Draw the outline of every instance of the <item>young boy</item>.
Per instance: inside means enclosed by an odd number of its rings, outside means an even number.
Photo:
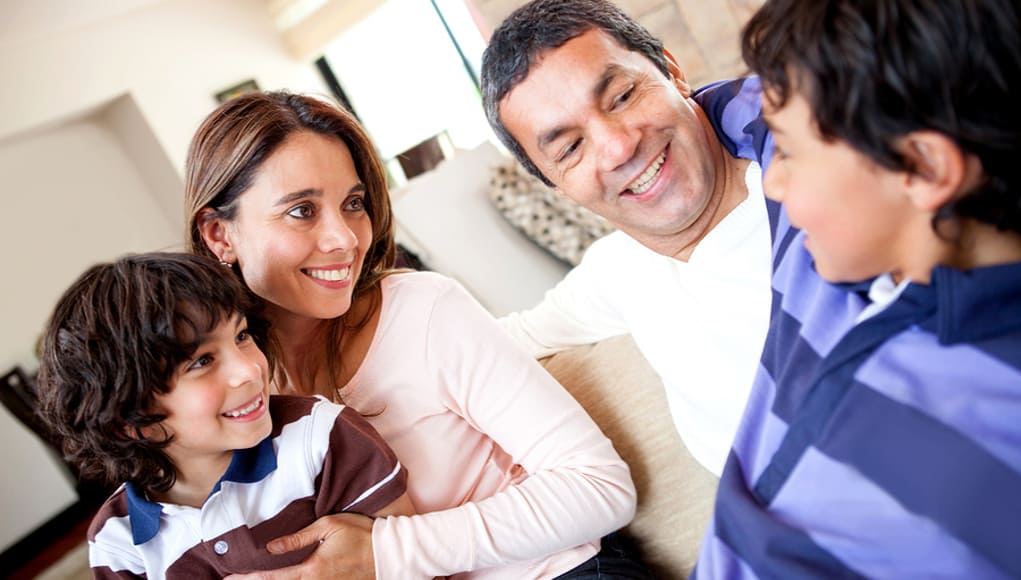
[[[755,386],[719,486],[715,511],[696,571],[697,578],[775,577],[980,578],[1021,577],[1021,248],[1021,115],[1015,92],[1021,85],[1021,22],[1017,0],[769,0],[749,22],[743,37],[745,59],[761,79],[744,83],[743,92],[761,82],[761,119],[745,96],[733,92],[720,98],[718,130],[730,135],[732,151],[751,150],[765,168],[764,189],[774,204],[770,209],[774,237],[773,315]]]
[[[405,470],[375,431],[352,409],[315,398],[270,396],[270,366],[262,350],[266,327],[251,315],[254,303],[238,281],[213,260],[184,254],[157,253],[127,257],[91,268],[61,297],[44,336],[40,374],[43,415],[63,439],[67,457],[80,466],[84,477],[100,477],[113,484],[124,482],[99,510],[89,530],[90,562],[95,577],[201,578],[282,567],[302,561],[312,549],[273,556],[265,548],[266,541],[299,530],[324,514],[351,511],[376,516],[410,513]]]

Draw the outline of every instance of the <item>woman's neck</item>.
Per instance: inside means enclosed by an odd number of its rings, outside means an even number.
[[[275,338],[279,346],[287,384],[279,392],[308,395],[320,394],[332,399],[337,399],[336,389],[346,384],[353,376],[364,359],[378,323],[380,308],[380,290],[376,288],[355,298],[350,309],[339,320],[339,343],[330,340],[330,329],[335,324],[333,320],[298,318],[281,313],[267,312]],[[335,349],[337,363],[332,381],[328,367],[329,349]]]

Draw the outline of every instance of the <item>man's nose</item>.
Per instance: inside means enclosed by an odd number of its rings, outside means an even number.
[[[600,122],[593,133],[592,137],[599,153],[599,168],[606,172],[615,170],[633,159],[640,139],[640,132],[630,126],[622,120],[614,117],[609,117]]]

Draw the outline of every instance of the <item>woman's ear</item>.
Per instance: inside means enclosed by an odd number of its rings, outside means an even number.
[[[962,151],[956,143],[944,134],[934,131],[914,131],[903,138],[899,147],[910,169],[905,175],[905,187],[909,197],[914,205],[926,211],[933,212],[953,199],[967,193],[979,184],[982,177],[982,167],[977,158]]]
[[[206,207],[200,210],[196,221],[199,232],[204,242],[211,252],[222,262],[233,263],[235,258],[228,229],[224,221],[213,208]]]
[[[683,97],[687,98],[691,95],[692,91],[676,59],[668,49],[664,48],[663,51],[671,81],[679,91]]]

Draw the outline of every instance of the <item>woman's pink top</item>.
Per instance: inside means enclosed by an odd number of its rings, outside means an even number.
[[[551,578],[573,568],[597,553],[600,537],[629,523],[635,513],[635,491],[627,466],[583,409],[540,365],[512,343],[486,311],[455,281],[437,274],[416,272],[389,276],[382,281],[382,310],[378,327],[363,364],[341,393],[345,402],[363,413],[382,435],[409,472],[408,492],[421,516],[395,516],[375,521],[372,534],[377,577],[382,580],[456,575],[455,578]]]

